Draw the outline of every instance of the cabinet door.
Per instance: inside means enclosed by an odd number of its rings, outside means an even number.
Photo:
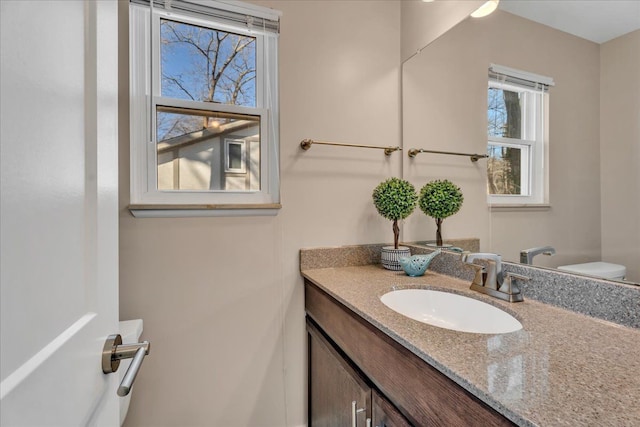
[[[372,425],[375,427],[411,427],[411,425],[401,413],[385,398],[376,391],[372,389],[372,417],[373,421]]]
[[[371,415],[371,389],[359,374],[333,347],[312,324],[307,321],[309,356],[309,426],[314,427],[327,427],[344,426],[363,427],[367,426],[367,420]]]

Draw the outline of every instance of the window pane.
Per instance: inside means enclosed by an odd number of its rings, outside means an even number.
[[[489,144],[488,149],[489,158],[488,161],[488,190],[489,194],[507,195],[528,195],[527,177],[523,178],[527,171],[528,151],[529,147],[515,147]]]
[[[521,139],[522,131],[522,116],[521,99],[522,93],[518,92],[489,87],[488,92],[488,135],[492,136]]]
[[[256,107],[256,39],[254,38],[198,26],[161,19],[161,61],[162,67],[161,90],[162,96],[199,101],[238,105]]]
[[[228,163],[228,168],[237,170],[242,169],[242,144],[233,143],[229,144]]]
[[[158,190],[239,191],[260,190],[260,117],[247,115],[196,110],[187,110],[173,107],[157,106],[157,131]],[[230,139],[236,142],[229,144],[228,159],[225,150],[225,142]],[[242,171],[243,175],[238,177],[238,171]]]

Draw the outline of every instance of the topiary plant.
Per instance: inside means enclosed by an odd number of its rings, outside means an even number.
[[[428,216],[435,218],[437,227],[436,238],[436,242],[437,246],[442,246],[442,241],[441,226],[444,219],[458,212],[463,204],[463,195],[459,187],[447,180],[437,180],[427,183],[420,191],[419,203],[420,209]]]
[[[377,185],[372,194],[374,204],[379,214],[385,218],[393,221],[394,244],[394,248],[398,250],[399,233],[398,220],[407,218],[415,209],[418,198],[415,188],[412,184],[405,180],[397,178],[391,178]]]

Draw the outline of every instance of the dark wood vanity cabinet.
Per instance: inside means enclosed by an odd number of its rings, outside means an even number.
[[[372,414],[373,426],[378,427],[411,427],[410,422],[385,398],[374,389],[372,392]]]
[[[360,376],[346,360],[339,355],[332,345],[327,342],[319,331],[309,322],[307,328],[309,339],[309,367],[310,371],[309,392],[310,399],[309,416],[310,425],[316,427],[351,426],[353,421],[352,417],[356,417],[356,425],[365,427],[369,416],[367,409],[371,407],[371,389],[364,378]]]
[[[324,336],[312,322],[308,320],[307,324],[309,352],[309,394],[310,398],[309,413],[309,425],[315,427],[353,426],[364,427],[407,427],[411,425],[392,404],[376,391],[367,380]]]
[[[419,426],[514,426],[511,422],[391,338],[340,303],[309,281],[305,279],[305,300],[309,341],[309,423],[310,427],[329,426],[352,426],[352,401],[356,402],[356,427],[367,427],[370,418],[372,427]]]

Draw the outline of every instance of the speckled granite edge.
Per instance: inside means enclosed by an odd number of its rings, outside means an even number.
[[[519,264],[504,262],[503,270],[530,277],[529,281],[520,284],[524,297],[534,299],[538,301],[622,325],[640,329],[640,287],[636,285],[628,285],[623,283],[594,278],[527,266]]]
[[[640,287],[622,283],[518,264],[503,262],[503,270],[527,276],[531,280],[520,283],[524,297],[625,326],[640,329]],[[380,262],[380,250],[385,244],[370,244],[366,245],[300,249],[300,271],[323,268],[336,268],[376,264]],[[460,260],[460,255],[452,252],[443,252],[440,256],[436,257],[429,266],[430,270],[470,282],[474,275],[474,269],[468,266]],[[412,244],[401,244],[410,247],[412,254],[431,253],[433,249]]]
[[[327,247],[303,249],[300,250],[300,271],[312,269],[327,268],[336,268],[376,264],[380,263],[381,254],[381,248],[389,244],[370,244],[368,245],[360,245],[333,247]]]
[[[380,256],[381,248],[391,244],[366,244],[364,245],[351,245],[332,247],[304,248],[300,250],[300,271],[311,269],[326,268],[335,268],[376,264],[380,263]],[[479,239],[475,238],[470,238],[466,239],[453,239],[444,241],[445,244],[449,244],[467,251],[475,252],[479,252]],[[413,254],[432,252],[434,249],[425,247],[425,245],[432,242],[411,242],[407,243],[400,243],[400,245],[410,247]],[[441,268],[446,268],[443,264]],[[453,273],[455,269],[450,269]]]

